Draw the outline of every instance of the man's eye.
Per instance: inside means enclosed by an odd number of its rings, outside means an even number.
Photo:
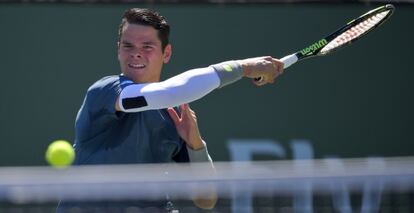
[[[152,50],[154,48],[151,46],[144,46],[143,48],[146,50]]]
[[[122,47],[125,48],[132,48],[132,45],[130,44],[124,43],[126,44],[122,44]]]

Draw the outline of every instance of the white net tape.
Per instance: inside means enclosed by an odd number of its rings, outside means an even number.
[[[230,197],[235,193],[259,193],[290,194],[299,186],[305,185],[312,186],[312,190],[319,193],[330,192],[339,186],[346,186],[349,191],[361,189],[366,184],[375,182],[384,190],[391,190],[410,189],[414,188],[414,158],[402,158],[354,159],[343,160],[335,159],[312,160],[276,161],[254,162],[221,162],[215,163],[216,171],[213,175],[207,164],[160,164],[105,166],[78,166],[65,169],[56,169],[45,167],[32,167],[0,168],[0,199],[18,203],[31,202],[43,202],[61,199],[77,200],[82,199],[98,200],[105,199],[133,199],[148,198],[153,199],[164,198],[166,193],[176,198],[189,199],[189,191],[196,189],[202,193],[204,184],[211,184],[215,186],[220,197]]]

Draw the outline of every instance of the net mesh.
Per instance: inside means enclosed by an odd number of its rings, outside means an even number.
[[[338,36],[324,47],[320,52],[322,55],[327,53],[334,49],[339,47],[357,38],[365,33],[374,27],[384,19],[390,12],[388,9],[387,11],[381,12],[374,15],[368,18],[362,22],[353,27],[352,27]]]
[[[63,201],[60,212],[204,212],[193,204],[191,200],[196,195],[203,197],[214,192],[218,194],[218,202],[212,212],[410,212],[414,211],[414,158],[407,157],[401,158],[337,159],[277,161],[251,162],[216,162],[214,173],[208,164],[158,164],[103,166],[78,166],[65,169],[56,169],[44,167],[5,167],[0,169],[0,212],[55,212],[59,201]]]

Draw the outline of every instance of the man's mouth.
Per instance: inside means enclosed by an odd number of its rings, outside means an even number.
[[[146,67],[144,64],[130,63],[128,63],[128,67],[134,69],[142,69]]]

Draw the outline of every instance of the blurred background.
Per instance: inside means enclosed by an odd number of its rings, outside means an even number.
[[[328,194],[313,195],[311,187],[293,184],[291,197],[266,195],[255,197],[249,191],[220,198],[216,208],[208,212],[351,212],[413,212],[414,195],[412,158],[400,165],[399,161],[386,161],[390,157],[414,157],[414,83],[414,74],[411,69],[414,31],[412,24],[414,17],[412,0],[401,1],[339,0],[210,0],[122,0],[1,0],[0,5],[0,163],[2,179],[12,181],[10,186],[14,187],[14,179],[31,181],[31,173],[38,174],[24,166],[46,166],[45,151],[51,141],[62,139],[74,142],[74,121],[88,87],[103,76],[120,74],[117,58],[117,31],[123,11],[132,7],[144,7],[156,10],[166,17],[172,27],[170,40],[173,46],[172,60],[164,68],[162,78],[166,79],[189,69],[201,67],[228,60],[267,55],[281,57],[294,52],[331,33],[349,21],[368,11],[386,3],[393,3],[396,9],[392,17],[382,26],[352,45],[326,57],[310,59],[289,67],[275,84],[257,88],[247,79],[218,90],[190,104],[197,113],[200,130],[208,146],[210,154],[215,161],[246,161],[306,159],[333,160],[320,162],[326,170],[355,171],[346,166],[346,159],[361,158],[366,160],[356,163],[372,172],[396,169],[407,172],[407,176],[395,174],[394,185],[412,183],[407,187],[384,192],[379,179],[390,177],[393,171],[381,177],[379,173],[363,181],[357,193],[352,192],[337,178],[338,187]],[[23,202],[25,192],[19,186],[8,192],[6,185],[0,184],[5,195],[14,197],[11,203],[0,201],[0,212],[54,212],[57,200],[41,205],[45,208]],[[49,170],[44,174],[47,180],[66,181],[59,171]],[[294,171],[307,171],[314,165],[291,160]],[[181,204],[183,212],[206,212],[196,208],[187,200]],[[33,189],[35,199],[41,190],[48,191],[51,183],[39,181],[45,184]],[[21,167],[22,172],[11,176],[9,167]],[[79,182],[84,178],[83,173],[77,173]],[[359,178],[358,172],[347,180]],[[412,181],[405,182],[398,179],[407,177]],[[274,175],[272,169],[267,174]]]
[[[266,55],[281,57],[291,53],[332,32],[350,20],[380,5],[391,1],[170,1],[131,1],[89,0],[58,1],[5,0],[0,2],[0,70],[1,74],[0,95],[0,166],[19,166],[46,165],[44,154],[49,143],[58,139],[74,140],[74,121],[88,87],[101,77],[120,73],[117,57],[117,29],[123,12],[129,7],[148,7],[156,10],[166,17],[172,27],[171,38],[173,53],[171,62],[164,67],[163,80],[189,69],[205,66],[227,60]],[[411,69],[414,31],[411,23],[414,19],[413,6],[410,2],[398,1],[392,18],[381,27],[349,47],[326,57],[310,59],[291,67],[273,85],[257,88],[248,80],[244,79],[240,82],[218,90],[190,104],[197,113],[202,135],[207,142],[211,156],[216,161],[298,159],[339,157],[337,158],[408,156],[414,155],[414,112],[414,74]]]

